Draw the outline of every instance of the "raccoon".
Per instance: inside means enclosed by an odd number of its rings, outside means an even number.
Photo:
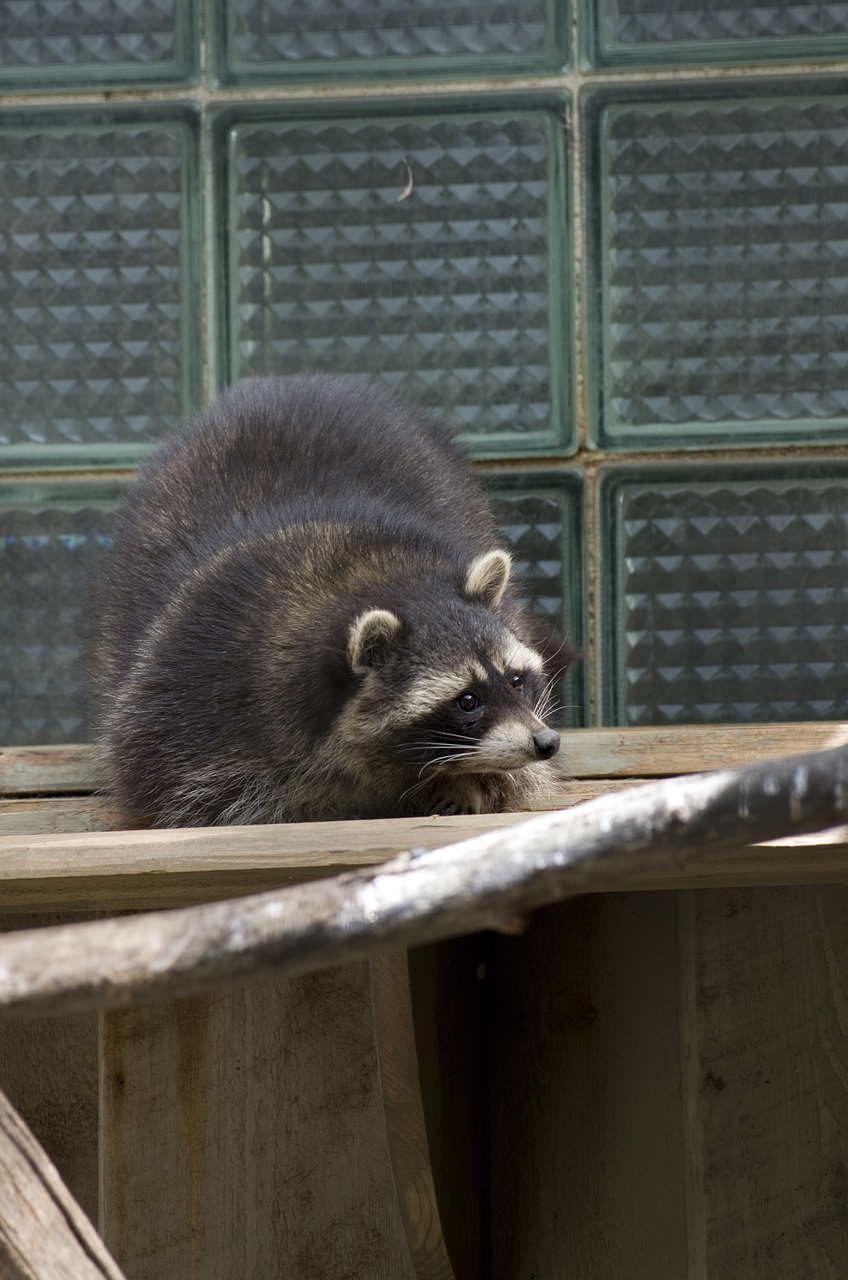
[[[121,513],[97,607],[94,676],[102,698],[100,741],[106,788],[113,800],[156,827],[488,812],[524,807],[549,789],[560,738],[546,720],[552,681],[535,627],[510,582],[511,565],[478,482],[446,426],[378,389],[332,375],[243,382],[202,413],[144,468]]]

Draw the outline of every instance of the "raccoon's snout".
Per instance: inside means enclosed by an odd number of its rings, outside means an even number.
[[[545,728],[533,733],[532,738],[537,757],[541,760],[550,760],[558,753],[560,746],[560,735],[555,729]]]

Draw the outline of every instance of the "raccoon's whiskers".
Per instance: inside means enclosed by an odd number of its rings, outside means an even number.
[[[465,747],[460,751],[442,755],[424,763],[419,770],[417,782],[402,792],[399,798],[399,803],[412,796],[429,786],[432,780],[431,778],[422,776],[429,767],[453,763],[469,753],[469,748]]]
[[[429,740],[414,740],[408,743],[401,744],[400,749],[413,749],[423,746],[431,748],[459,745],[478,746],[478,739],[471,735],[453,733],[446,731],[433,730]]]
[[[472,753],[479,745],[476,739],[470,738],[466,740],[455,742],[446,742],[435,739],[420,740],[401,744],[396,748],[397,753],[414,753],[448,751],[455,754],[455,759],[464,754]],[[437,759],[432,763],[439,763]]]

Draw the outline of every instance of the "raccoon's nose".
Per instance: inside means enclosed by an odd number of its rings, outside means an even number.
[[[542,760],[552,759],[558,752],[560,745],[560,737],[557,731],[549,728],[545,728],[532,734],[537,757]]]

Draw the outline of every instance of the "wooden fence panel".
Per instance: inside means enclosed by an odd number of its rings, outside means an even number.
[[[367,964],[356,965],[218,995],[109,1014],[103,1019],[103,1237],[130,1280],[159,1280],[166,1275],[183,1280],[276,1280],[287,1275],[300,1280],[372,1280],[376,1276],[413,1280],[392,1182],[376,1066]]]
[[[76,1200],[96,1226],[98,1213],[98,1015],[85,1015],[0,1023],[0,1088],[26,1120],[52,1160]],[[89,917],[43,913],[23,915],[18,913],[0,916],[0,932],[65,923]]]

